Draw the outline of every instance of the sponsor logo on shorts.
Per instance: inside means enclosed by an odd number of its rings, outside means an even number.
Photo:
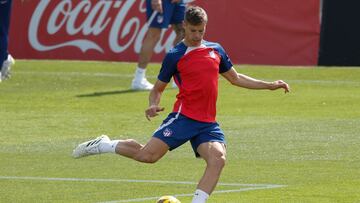
[[[171,129],[170,128],[166,128],[163,132],[164,137],[170,137],[172,134],[173,133]]]

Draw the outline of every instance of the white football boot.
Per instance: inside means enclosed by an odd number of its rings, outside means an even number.
[[[101,153],[99,149],[100,144],[103,142],[110,142],[110,140],[108,136],[106,135],[101,135],[95,139],[79,144],[73,151],[73,152],[72,156],[75,158],[80,158],[91,155],[99,154]]]
[[[2,65],[0,77],[0,83],[3,80],[10,78],[10,74],[11,66],[15,64],[15,61],[13,57],[9,54],[7,60],[4,61]]]
[[[131,89],[136,90],[152,90],[154,85],[149,82],[146,78],[143,78],[143,79],[139,81],[134,79],[132,82],[132,84]]]

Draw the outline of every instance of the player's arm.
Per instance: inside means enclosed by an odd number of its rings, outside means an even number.
[[[232,68],[222,74],[223,77],[227,79],[230,83],[236,86],[237,86],[250,89],[264,89],[275,90],[280,88],[284,89],[286,93],[290,91],[290,89],[289,85],[285,82],[281,80],[278,80],[273,82],[269,82],[256,79],[243,74],[238,73],[233,67]]]
[[[153,88],[150,92],[149,97],[149,105],[148,109],[145,110],[145,114],[146,118],[150,121],[150,118],[157,116],[159,112],[164,110],[164,108],[159,106],[161,96],[166,87],[167,83],[157,80]]]

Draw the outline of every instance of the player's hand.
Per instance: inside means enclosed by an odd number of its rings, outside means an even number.
[[[162,2],[161,0],[152,0],[151,3],[152,9],[159,12],[159,13],[163,13]]]
[[[150,118],[154,117],[158,115],[158,112],[164,111],[164,109],[165,108],[161,107],[155,105],[150,106],[147,110],[146,108],[145,113],[146,118],[150,121]]]
[[[281,80],[279,80],[272,82],[272,86],[271,84],[270,90],[275,90],[281,88],[283,88],[285,90],[285,94],[286,93],[290,92],[290,86],[285,82]]]

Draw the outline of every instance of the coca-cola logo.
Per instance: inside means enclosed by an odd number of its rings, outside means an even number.
[[[53,1],[47,0],[40,0],[31,16],[28,33],[29,42],[34,49],[40,51],[48,51],[66,47],[77,47],[83,52],[94,50],[103,54],[108,49],[115,53],[120,53],[132,48],[134,52],[139,53],[143,39],[148,28],[148,24],[140,18],[146,11],[145,0],[132,0],[96,1],[86,0],[74,2],[70,0]],[[156,54],[170,49],[175,38],[175,32],[168,33],[164,29],[161,37],[154,50]],[[43,39],[51,39],[50,43]],[[103,43],[105,38],[108,43]]]

